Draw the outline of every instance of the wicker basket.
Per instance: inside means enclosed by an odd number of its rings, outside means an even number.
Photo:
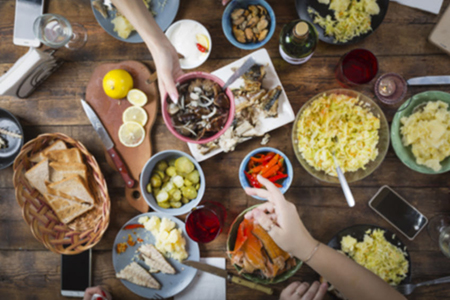
[[[110,200],[105,179],[96,160],[81,143],[61,133],[55,133],[51,134],[43,134],[25,144],[22,148],[14,163],[14,171],[13,180],[15,188],[16,199],[22,209],[22,213],[25,220],[29,226],[34,237],[50,250],[56,253],[67,255],[78,254],[92,247],[98,243],[106,230],[108,226],[110,217]],[[65,142],[69,148],[74,147],[79,149],[83,155],[90,177],[89,183],[93,194],[97,202],[101,207],[101,216],[93,227],[84,231],[75,231],[59,221],[49,205],[44,200],[41,194],[29,184],[25,177],[25,172],[34,165],[28,160],[33,154],[38,152],[57,140],[61,140]]]

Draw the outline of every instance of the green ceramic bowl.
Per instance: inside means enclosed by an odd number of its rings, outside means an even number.
[[[412,170],[425,174],[439,174],[447,172],[450,170],[450,157],[448,157],[441,162],[442,167],[440,171],[436,172],[425,166],[417,164],[414,156],[411,150],[411,146],[405,147],[402,142],[402,137],[400,131],[400,127],[401,125],[400,120],[402,117],[406,117],[412,114],[415,107],[427,102],[440,100],[449,104],[450,106],[450,94],[439,91],[428,91],[413,96],[412,100],[410,99],[403,104],[395,115],[391,127],[391,141],[396,154],[403,163]],[[410,101],[412,102],[408,105]]]
[[[242,273],[241,276],[253,282],[260,284],[275,284],[280,283],[285,281],[294,275],[301,267],[303,263],[300,259],[296,259],[297,263],[295,267],[277,276],[271,280],[257,275],[251,274]],[[230,251],[234,250],[235,243],[237,235],[238,228],[240,224],[243,220],[246,213],[251,210],[257,207],[262,204],[260,204],[250,207],[245,210],[236,218],[231,226],[230,230],[228,234],[227,245],[227,252],[230,259],[231,259]],[[236,265],[233,265],[239,273],[242,268]]]

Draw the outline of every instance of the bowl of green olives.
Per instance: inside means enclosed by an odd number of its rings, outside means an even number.
[[[145,165],[141,173],[140,182],[141,193],[148,204],[153,210],[176,216],[186,214],[196,207],[203,197],[205,190],[205,179],[203,171],[197,161],[189,155],[181,151],[175,150],[167,150],[158,153],[151,157]]]

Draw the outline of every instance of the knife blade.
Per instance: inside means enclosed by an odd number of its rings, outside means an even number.
[[[84,110],[87,116],[101,140],[112,160],[115,165],[119,171],[122,177],[125,182],[127,187],[131,188],[134,186],[135,182],[130,175],[122,159],[115,149],[114,147],[114,143],[103,125],[95,112],[91,107],[85,100],[81,99],[81,103]]]
[[[272,295],[273,293],[273,289],[260,285],[233,275],[229,273],[225,270],[214,266],[202,263],[195,261],[182,261],[183,264],[197,269],[217,276],[222,277],[233,283],[234,283],[253,289],[263,292],[267,294]]]
[[[236,80],[244,74],[256,63],[252,57],[251,57],[247,59],[245,63],[234,72],[224,85],[223,88],[224,92],[228,87],[230,85]]]
[[[450,84],[450,78],[449,74],[444,76],[430,76],[418,77],[412,78],[407,80],[408,85],[445,85]]]

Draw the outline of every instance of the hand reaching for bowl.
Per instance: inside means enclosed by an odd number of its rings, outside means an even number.
[[[175,79],[179,77],[184,74],[180,66],[178,55],[177,51],[175,49],[168,39],[164,36],[159,42],[159,45],[152,50],[151,50],[155,64],[158,75],[158,86],[162,103],[164,100],[165,102],[164,96],[167,91],[167,95],[171,98],[173,102],[177,103],[178,99],[178,93],[177,88],[175,84]],[[151,44],[147,43],[150,50]]]
[[[317,243],[305,227],[301,220],[294,204],[287,201],[281,192],[273,183],[259,175],[257,179],[267,189],[248,188],[245,190],[248,195],[255,195],[267,199],[268,202],[254,209],[246,214],[244,218],[251,219],[255,219],[269,234],[276,243],[284,250],[302,260],[306,260],[313,251]]]
[[[158,86],[162,102],[166,100],[164,98],[166,91],[172,101],[177,102],[178,94],[174,80],[183,74],[181,69],[177,52],[158,25],[149,11],[141,0],[124,1],[116,0],[111,0],[117,9],[128,19],[145,42],[153,57],[158,74]]]

